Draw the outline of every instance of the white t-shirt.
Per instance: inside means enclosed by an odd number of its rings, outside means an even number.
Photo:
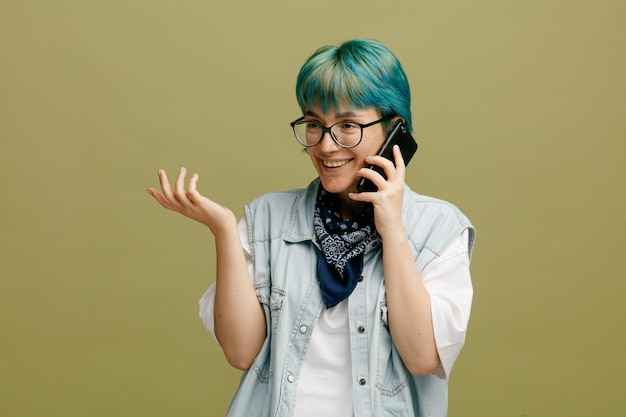
[[[332,308],[322,310],[311,336],[303,362],[296,389],[294,417],[344,417],[353,415],[352,392],[352,378],[348,313],[348,298]],[[469,276],[468,231],[466,230],[437,258],[430,263],[421,273],[421,278],[427,288],[429,282],[437,282],[437,292],[445,291],[441,284],[449,286],[448,297],[454,298],[458,282],[463,287],[471,285]],[[215,337],[213,317],[213,311],[215,292],[215,283],[208,288],[200,300],[200,316],[205,326]],[[247,223],[245,217],[239,223],[239,232],[246,259],[251,280],[255,275],[249,248]],[[443,356],[440,349],[441,364],[434,375],[445,378],[460,350],[460,346],[454,351],[446,351]],[[433,323],[438,349],[441,341],[449,340],[453,335],[447,335],[444,328],[439,328],[435,319]],[[456,300],[456,304],[461,304],[460,300]],[[469,308],[461,310],[470,312]],[[447,277],[442,280],[436,277]]]

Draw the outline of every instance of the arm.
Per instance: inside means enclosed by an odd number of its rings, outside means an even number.
[[[248,369],[261,348],[266,336],[266,327],[263,309],[259,303],[248,274],[245,258],[239,238],[235,215],[228,209],[201,195],[196,188],[198,175],[194,174],[189,181],[187,191],[184,186],[186,170],[182,168],[178,175],[172,192],[165,171],[159,170],[159,177],[162,193],[152,187],[147,190],[163,207],[180,213],[207,226],[215,236],[216,254],[216,263],[215,334],[229,363],[235,368],[243,370]]]
[[[470,232],[466,229],[463,233],[456,238],[438,257],[427,265],[419,274],[422,285],[429,296],[429,309],[438,360],[439,364],[434,372],[426,372],[441,378],[445,378],[449,375],[453,365],[464,343],[470,312],[473,292],[470,275],[469,236]],[[390,317],[389,323],[391,331],[399,323],[393,323]],[[387,290],[388,312],[392,309]],[[394,335],[394,342],[397,346],[398,337]],[[386,276],[387,289],[390,281]],[[413,331],[409,328],[401,331]],[[408,316],[405,320],[412,319]]]
[[[383,261],[390,332],[395,345],[408,370],[415,375],[432,374],[440,364],[433,328],[430,296],[423,284],[413,258],[402,220],[402,200],[404,188],[405,167],[399,148],[394,146],[395,165],[384,158],[376,156],[367,158],[366,162],[382,166],[385,170],[387,182],[383,177],[369,169],[360,170],[360,174],[372,180],[378,188],[378,192],[350,194],[351,198],[357,201],[369,201],[374,205],[375,221],[377,230],[383,242]]]
[[[434,333],[430,295],[424,286],[416,266],[406,237],[402,228],[394,235],[390,234],[383,238],[383,248],[394,248],[390,250],[383,250],[383,260],[385,279],[389,327],[391,336],[398,351],[409,371],[415,375],[433,374],[440,363]]]
[[[241,370],[248,370],[260,350],[266,337],[266,324],[263,309],[256,296],[254,288],[249,276],[236,225],[227,239],[216,239],[217,269],[216,288],[214,311],[215,335],[219,342],[229,363],[234,367]]]

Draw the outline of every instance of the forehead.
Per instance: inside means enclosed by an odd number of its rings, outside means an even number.
[[[360,108],[356,106],[346,105],[340,102],[336,107],[334,106],[325,109],[317,102],[310,106],[305,107],[304,114],[309,116],[331,118],[362,118],[366,119],[371,117],[375,117],[379,116],[379,111],[375,108],[371,107],[367,108]]]

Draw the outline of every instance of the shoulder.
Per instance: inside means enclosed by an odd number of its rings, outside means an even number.
[[[408,198],[408,202],[410,205],[410,210],[413,210],[413,214],[417,214],[422,220],[435,221],[440,220],[455,221],[461,224],[471,225],[470,221],[467,217],[457,206],[450,202],[437,198],[416,193],[407,187],[407,192],[405,192],[405,198]]]
[[[456,205],[441,199],[416,193],[407,186],[405,190],[403,213],[406,230],[410,240],[419,247],[427,246],[437,254],[444,250],[457,238],[467,230],[469,239],[468,245],[470,252],[473,245],[475,230],[470,220]]]
[[[310,237],[313,223],[313,212],[319,181],[313,180],[307,188],[271,192],[258,197],[245,207],[246,218],[249,226],[256,236],[267,236],[268,232],[272,237],[284,233],[296,240]]]
[[[262,195],[256,198],[246,206],[253,208],[264,207],[271,207],[277,209],[284,207],[291,206],[304,191],[304,189],[294,189],[290,190],[274,191]]]

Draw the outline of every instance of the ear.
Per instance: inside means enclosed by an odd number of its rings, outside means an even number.
[[[406,124],[406,120],[397,115],[395,116],[391,119],[393,122],[394,125],[397,121],[398,120],[402,120],[403,123]]]

